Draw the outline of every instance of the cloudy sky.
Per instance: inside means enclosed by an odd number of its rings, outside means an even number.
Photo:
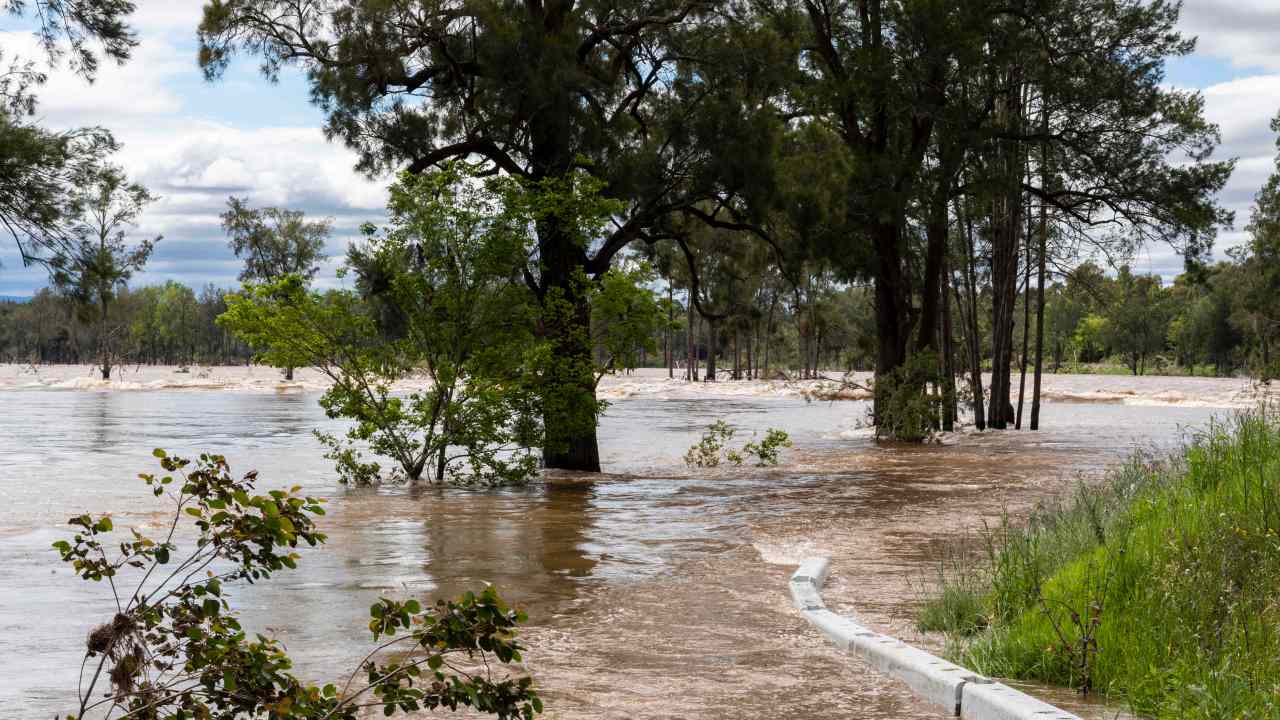
[[[68,73],[55,72],[40,94],[40,121],[56,129],[98,124],[112,130],[125,147],[118,160],[135,177],[163,198],[145,214],[139,232],[164,235],[148,268],[134,283],[153,283],[173,279],[198,287],[208,282],[233,286],[240,265],[227,247],[217,217],[229,195],[246,196],[256,205],[284,205],[334,220],[335,233],[328,252],[334,256],[321,274],[321,283],[335,283],[334,269],[361,222],[379,217],[385,200],[384,182],[371,182],[353,171],[354,156],[342,147],[326,142],[320,131],[322,115],[308,103],[306,85],[296,72],[274,86],[261,78],[252,59],[241,59],[219,84],[205,83],[196,65],[195,31],[203,0],[140,0],[135,22],[141,42],[133,60],[123,67],[105,66],[92,87]],[[1275,147],[1268,123],[1280,108],[1280,3],[1275,0],[1185,0],[1182,30],[1200,38],[1196,54],[1169,66],[1170,83],[1203,91],[1210,120],[1220,125],[1224,141],[1218,156],[1239,158],[1238,169],[1220,201],[1237,213],[1237,226],[1244,226],[1253,194],[1272,170]],[[42,271],[22,268],[11,241],[0,243],[0,294],[29,295],[46,281]],[[4,17],[0,26],[0,45],[8,55],[37,56],[30,32]],[[1173,276],[1182,263],[1166,248],[1152,246],[1137,259],[1137,269]],[[1238,229],[1221,236],[1216,254],[1243,239]]]

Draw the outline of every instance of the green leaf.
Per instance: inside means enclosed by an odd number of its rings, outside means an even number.
[[[157,458],[161,458],[162,459],[167,457],[166,451],[160,448],[156,448],[152,451],[152,455]]]
[[[202,602],[202,612],[207,616],[212,617],[217,615],[220,609],[220,604],[217,599],[209,598]]]

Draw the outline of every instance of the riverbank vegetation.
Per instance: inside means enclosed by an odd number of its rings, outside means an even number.
[[[1037,510],[1025,521],[1010,519],[987,532],[987,556],[978,565],[959,563],[946,576],[937,596],[923,607],[919,620],[922,629],[949,632],[953,658],[976,671],[995,676],[1034,680],[1105,693],[1146,718],[1263,718],[1280,714],[1280,639],[1274,631],[1280,621],[1280,417],[1269,409],[1241,415],[1197,433],[1184,449],[1163,459],[1139,456],[1111,472],[1101,484],[1081,485],[1073,496]]]

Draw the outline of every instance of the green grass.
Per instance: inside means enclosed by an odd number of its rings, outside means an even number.
[[[1039,508],[1024,525],[1007,520],[987,532],[985,561],[948,572],[938,594],[921,609],[920,627],[948,632],[954,660],[985,674],[1087,688],[1128,702],[1137,714],[1157,718],[1280,718],[1280,416],[1260,410],[1210,428],[1177,454],[1160,461],[1137,456],[1096,485],[1083,486],[1057,506]]]

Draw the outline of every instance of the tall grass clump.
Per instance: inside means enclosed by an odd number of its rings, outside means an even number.
[[[1177,453],[1160,460],[1137,455],[1098,484],[1080,486],[1072,496],[1055,505],[1037,509],[1024,525],[1006,519],[986,533],[986,559],[949,582],[921,611],[921,628],[949,632],[955,660],[985,674],[1073,686],[1085,692],[1098,691],[1127,702],[1138,715],[1156,718],[1280,718],[1280,414],[1261,409],[1209,427]]]

